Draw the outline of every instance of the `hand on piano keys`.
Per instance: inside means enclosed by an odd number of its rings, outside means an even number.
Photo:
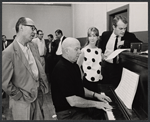
[[[103,94],[95,93],[95,97],[99,100],[106,103],[111,102],[113,101],[107,96]]]
[[[109,120],[116,120],[113,114],[112,109],[105,109],[108,119]],[[105,95],[105,93],[100,93],[103,95]],[[108,101],[107,104],[109,104]]]
[[[113,109],[113,107],[107,103],[111,102],[111,100],[108,96],[97,93],[95,93],[95,97],[99,100],[103,102],[97,102],[96,107],[96,108],[101,109],[105,111],[107,111]]]

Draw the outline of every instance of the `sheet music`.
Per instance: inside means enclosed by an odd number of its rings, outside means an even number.
[[[123,68],[122,77],[120,82],[118,86],[115,90],[116,93],[119,98],[123,101],[127,108],[132,109],[132,105],[134,98],[136,92],[139,79],[139,75],[127,69]]]
[[[105,60],[109,60],[115,58],[117,55],[126,50],[131,50],[128,48],[126,49],[118,49],[111,53]]]

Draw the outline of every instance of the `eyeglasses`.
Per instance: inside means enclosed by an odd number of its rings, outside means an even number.
[[[33,25],[25,25],[23,26],[27,26],[31,27],[32,31],[36,30],[36,27]]]
[[[37,34],[40,35],[45,35],[43,34]]]

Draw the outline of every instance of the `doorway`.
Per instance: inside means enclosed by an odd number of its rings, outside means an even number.
[[[124,6],[123,6],[116,9],[112,10],[108,12],[107,13],[107,31],[112,31],[113,30],[112,25],[112,20],[113,20],[115,16],[120,15],[122,15],[126,17],[128,22],[129,22],[129,8],[129,4]],[[127,31],[129,27],[129,23],[128,24]]]

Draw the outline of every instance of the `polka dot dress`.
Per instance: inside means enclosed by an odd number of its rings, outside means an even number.
[[[83,66],[83,70],[85,74],[85,78],[89,81],[94,82],[98,82],[96,81],[102,80],[101,69],[101,63],[102,59],[101,54],[101,49],[97,48],[98,47],[94,48],[85,47],[81,50],[84,52],[84,58],[82,66]]]

